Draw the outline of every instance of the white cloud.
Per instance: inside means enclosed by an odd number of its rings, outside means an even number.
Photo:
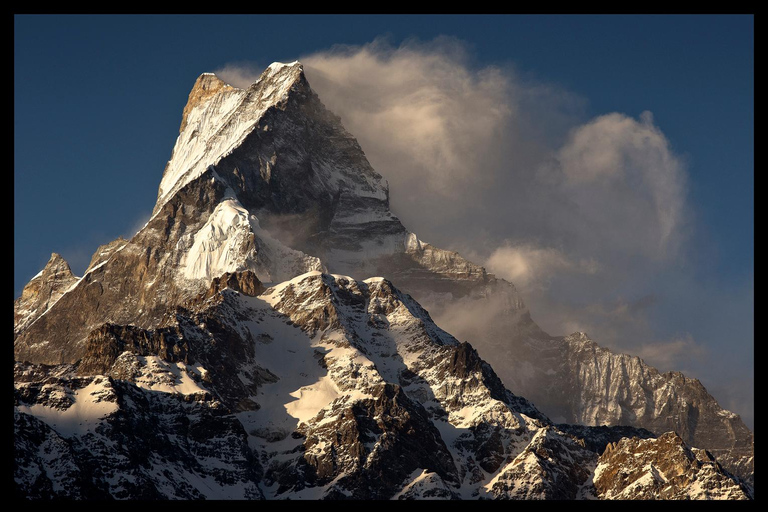
[[[485,267],[491,272],[502,278],[514,283],[524,294],[533,287],[546,288],[551,277],[560,273],[578,273],[595,274],[600,267],[595,259],[586,259],[575,261],[566,256],[564,252],[555,248],[539,247],[527,243],[518,245],[507,244],[495,249],[485,263]]]
[[[510,95],[514,87],[509,74],[496,67],[490,66],[475,70],[468,66],[467,52],[460,42],[446,37],[431,43],[409,42],[396,48],[381,40],[359,47],[341,47],[301,58],[308,79],[324,103],[342,118],[342,122],[358,139],[374,166],[398,187],[402,182],[417,183],[418,190],[450,197],[460,194],[466,182],[477,178],[488,155],[494,153],[515,114],[516,106]]]
[[[620,295],[635,297],[652,294],[651,283],[660,269],[679,261],[688,226],[685,166],[648,111],[635,118],[616,112],[584,120],[585,100],[553,84],[529,79],[509,65],[474,66],[467,45],[455,39],[443,37],[430,42],[408,41],[396,47],[381,39],[362,46],[342,46],[300,57],[310,84],[327,107],[341,117],[342,123],[358,140],[372,165],[390,182],[391,207],[408,229],[434,245],[463,252],[520,287],[535,319],[554,334],[571,320],[556,321],[553,315],[574,319],[592,306],[614,303]],[[216,73],[234,85],[247,85],[256,79],[258,66],[227,65]],[[616,317],[590,312],[596,326]]]
[[[238,88],[244,89],[248,87],[259,78],[264,69],[256,64],[248,62],[240,63],[229,63],[214,72],[221,80],[228,84]]]
[[[688,367],[692,360],[702,360],[707,354],[707,349],[697,344],[689,333],[683,336],[669,341],[643,344],[637,348],[634,354],[638,356],[649,364],[663,371],[674,370],[679,370],[684,367]]]
[[[618,112],[584,120],[585,100],[553,84],[527,78],[509,65],[473,66],[470,51],[462,41],[443,37],[430,42],[408,41],[396,47],[381,39],[362,46],[342,46],[300,57],[311,86],[360,143],[372,165],[389,181],[392,208],[408,229],[437,246],[459,251],[511,281],[522,291],[535,319],[554,334],[593,306],[616,302],[619,289],[625,297],[653,294],[648,287],[660,268],[679,261],[688,226],[685,165],[647,111],[636,119]],[[229,65],[216,73],[234,85],[252,82],[258,75],[251,65]],[[580,324],[616,325],[612,316],[591,312]]]
[[[576,203],[581,220],[596,229],[601,229],[604,235],[626,239],[628,235],[643,243],[632,246],[652,258],[659,258],[674,254],[679,246],[681,231],[686,221],[686,175],[682,160],[672,152],[669,142],[659,128],[654,125],[652,113],[646,111],[641,114],[639,121],[618,113],[604,115],[574,129],[566,144],[557,151],[556,157],[563,180],[561,184],[565,193]]]

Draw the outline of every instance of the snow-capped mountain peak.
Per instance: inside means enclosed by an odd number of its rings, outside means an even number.
[[[158,198],[154,211],[158,211],[170,196],[186,184],[198,177],[210,166],[215,165],[238,145],[254,128],[266,111],[286,100],[288,92],[293,88],[307,87],[301,63],[295,62],[290,64],[272,63],[248,89],[241,89],[225,83],[213,73],[203,73],[195,82],[184,110],[179,135],[170,160],[167,164],[159,187]]]

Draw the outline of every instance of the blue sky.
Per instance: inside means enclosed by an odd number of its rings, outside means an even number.
[[[519,227],[488,226],[490,241],[551,263],[546,286],[538,286],[541,273],[528,275],[528,301],[533,315],[553,330],[566,327],[545,312],[591,312],[590,333],[600,343],[629,352],[633,347],[661,366],[665,360],[701,379],[720,401],[753,424],[754,270],[754,22],[752,16],[514,16],[321,16],[57,16],[25,15],[14,19],[14,298],[55,251],[63,255],[79,276],[98,245],[120,236],[130,237],[149,217],[166,160],[170,157],[188,92],[199,74],[234,66],[258,70],[273,62],[307,57],[317,67],[336,65],[330,50],[340,44],[358,52],[384,40],[385,52],[366,52],[373,63],[394,62],[399,49],[410,48],[409,59],[440,54],[430,42],[447,40],[462,50],[456,66],[475,79],[491,68],[502,74],[501,86],[549,98],[523,101],[531,118],[542,112],[541,127],[531,120],[528,126],[553,134],[543,146],[562,157],[565,147],[577,145],[567,134],[597,127],[590,122],[615,112],[625,127],[662,135],[663,154],[672,156],[685,185],[679,196],[687,218],[675,235],[685,242],[682,251],[660,264],[651,256],[631,267],[621,281],[611,278],[627,260],[626,247],[606,238],[605,252],[569,242],[581,234],[577,228],[526,223],[527,217],[504,205]],[[404,201],[395,213],[423,239],[457,249],[484,262],[509,254],[465,235],[476,223],[492,224],[490,214],[468,204],[458,220],[439,213],[423,221],[412,216]],[[386,150],[347,125],[396,192],[400,177],[387,174]],[[657,354],[677,354],[674,347],[688,348],[698,357],[665,359]],[[616,311],[638,311],[637,316],[618,319]],[[653,112],[650,125],[640,122],[644,111]],[[573,268],[588,269],[593,261],[597,270],[577,274]],[[342,118],[354,119],[341,102]],[[326,103],[333,109],[332,89]]]

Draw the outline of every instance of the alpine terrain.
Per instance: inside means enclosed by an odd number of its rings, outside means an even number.
[[[14,302],[14,483],[17,498],[223,499],[753,499],[753,435],[736,414],[723,410],[699,382],[678,372],[661,373],[638,358],[603,349],[583,333],[552,337],[537,327],[515,287],[455,253],[432,246],[411,233],[390,210],[388,182],[371,167],[359,145],[311,89],[299,62],[271,64],[248,89],[235,88],[208,72],[196,79],[183,112],[179,136],[161,179],[152,218],[130,240],[120,238],[99,248],[81,278],[56,253]],[[487,328],[466,333],[451,320],[461,311],[480,311]]]

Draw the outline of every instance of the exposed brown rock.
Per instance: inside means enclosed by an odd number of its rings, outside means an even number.
[[[35,320],[63,295],[65,291],[77,281],[77,277],[73,275],[67,262],[58,253],[53,253],[41,273],[33,278],[24,288],[20,297],[14,301],[14,332],[18,332]]]
[[[201,302],[217,294],[223,289],[228,288],[232,290],[248,296],[256,296],[261,294],[265,288],[254,272],[250,270],[244,270],[230,273],[228,272],[219,277],[213,279],[209,288],[194,299],[195,302]]]
[[[179,132],[183,131],[186,126],[188,116],[192,109],[203,103],[212,97],[220,91],[235,89],[224,82],[214,74],[210,73],[204,73],[198,77],[189,95],[187,103],[184,108],[182,115],[182,120]]]
[[[739,482],[720,465],[707,451],[690,448],[681,437],[673,432],[668,432],[654,439],[625,438],[609,445],[599,459],[593,482],[598,496],[605,499],[667,500],[690,499],[752,499],[751,490]]]

